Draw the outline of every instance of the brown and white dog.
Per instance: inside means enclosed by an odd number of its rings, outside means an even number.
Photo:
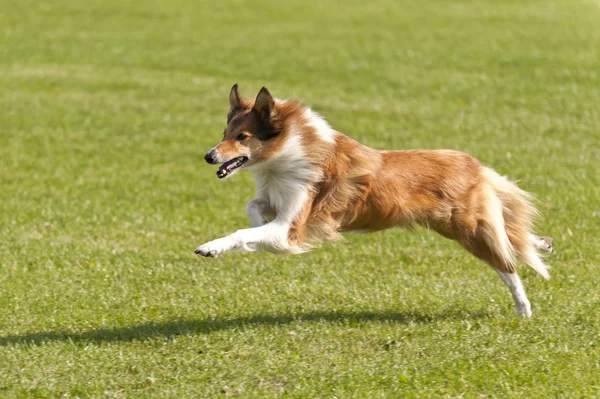
[[[465,153],[448,150],[379,151],[365,146],[331,128],[325,120],[309,108],[296,101],[274,99],[266,88],[262,88],[254,101],[241,99],[236,83],[229,94],[230,106],[223,140],[206,154],[205,159],[210,164],[221,164],[216,176],[224,178],[242,170],[251,171],[255,177],[257,195],[245,206],[252,227],[199,246],[195,252],[206,257],[214,257],[231,250],[253,251],[261,249],[277,253],[300,253],[325,240],[339,240],[343,231],[376,231],[394,227],[423,226],[459,243],[463,248],[492,266],[511,290],[519,316],[531,316],[531,308],[515,266],[518,260],[525,262],[544,277],[549,279],[548,268],[539,257],[538,250],[548,250],[545,242],[532,233],[536,210],[528,193]]]

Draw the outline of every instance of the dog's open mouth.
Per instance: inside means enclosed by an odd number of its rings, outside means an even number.
[[[226,177],[242,166],[248,161],[248,157],[242,156],[241,157],[237,157],[233,159],[222,164],[217,172],[218,178],[222,178]]]

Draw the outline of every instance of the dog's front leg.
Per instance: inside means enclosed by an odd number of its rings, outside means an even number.
[[[267,200],[262,198],[254,198],[248,202],[246,206],[246,210],[250,223],[251,227],[257,227],[262,226],[266,224],[265,216],[269,216],[272,212],[271,208]]]
[[[239,230],[231,235],[211,241],[198,247],[194,253],[207,257],[215,257],[230,250],[253,251],[262,248],[275,252],[298,252],[288,243],[288,236],[289,224],[279,222],[275,219],[274,221],[259,227]]]

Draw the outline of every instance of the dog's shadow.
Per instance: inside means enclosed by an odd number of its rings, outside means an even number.
[[[338,312],[332,311],[312,312],[296,314],[261,314],[252,316],[227,319],[209,318],[204,319],[178,320],[157,323],[151,322],[131,326],[96,329],[80,332],[58,331],[48,331],[28,333],[17,335],[0,336],[0,346],[23,344],[36,345],[53,341],[68,341],[74,343],[94,343],[142,341],[155,338],[172,338],[184,335],[209,334],[219,331],[253,327],[283,325],[295,322],[323,322],[341,324],[354,324],[374,322],[401,324],[417,323],[421,324],[447,320],[470,320],[488,317],[488,314],[480,312],[468,312],[456,310],[445,310],[440,313],[434,314],[424,314],[417,311],[396,312],[388,311],[374,312],[370,311],[356,312]]]

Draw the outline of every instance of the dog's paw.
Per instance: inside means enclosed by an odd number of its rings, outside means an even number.
[[[517,313],[518,317],[525,319],[528,319],[532,317],[532,312],[530,306],[523,306],[521,307],[517,307]]]
[[[553,237],[532,235],[533,244],[534,244],[537,249],[543,251],[552,253],[553,251]]]
[[[539,238],[543,244],[541,249],[546,250],[544,251],[552,253],[553,251],[553,239],[552,237],[544,236],[540,236]]]
[[[206,257],[216,257],[232,248],[231,240],[226,237],[209,242],[198,247],[194,252],[199,255]]]
[[[205,245],[201,246],[200,246],[193,252],[196,254],[206,257],[217,257],[218,255],[217,251],[213,249],[214,250],[212,250]]]

